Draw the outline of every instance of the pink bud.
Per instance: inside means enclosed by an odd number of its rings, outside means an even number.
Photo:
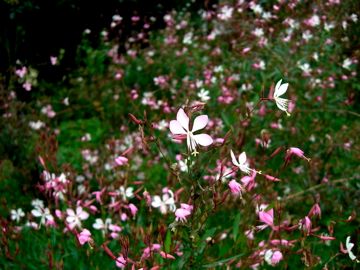
[[[128,159],[127,158],[123,156],[120,156],[115,159],[115,163],[119,166],[120,166],[124,165],[128,163]]]
[[[168,259],[173,259],[174,261],[175,257],[173,255],[165,253],[164,251],[160,251],[160,254],[163,258]]]

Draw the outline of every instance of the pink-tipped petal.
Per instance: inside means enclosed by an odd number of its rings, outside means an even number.
[[[177,120],[184,129],[188,131],[189,129],[189,118],[186,114],[182,108],[180,108],[177,114]]]
[[[270,226],[274,225],[273,224],[273,216],[268,212],[261,211],[260,213],[259,211],[259,218],[261,222],[265,223]]]
[[[213,142],[213,140],[209,135],[205,134],[197,134],[199,135],[194,135],[194,136],[196,143],[202,146],[208,146],[212,144]]]
[[[186,132],[179,122],[180,121],[175,120],[171,120],[173,121],[170,121],[170,123],[169,127],[172,134],[177,135],[184,135],[188,134]]]
[[[208,123],[209,120],[207,115],[201,115],[195,118],[192,130],[192,132],[195,132],[204,128],[205,128]]]

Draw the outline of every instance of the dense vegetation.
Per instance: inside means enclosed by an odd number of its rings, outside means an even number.
[[[1,226],[0,265],[1,269],[181,269],[271,269],[349,269],[358,267],[359,222],[359,90],[359,10],[356,1],[241,1],[222,1],[217,5],[190,12],[189,6],[168,12],[165,16],[155,17],[134,14],[126,21],[118,14],[113,14],[109,27],[99,33],[84,30],[76,55],[77,68],[59,77],[66,50],[47,55],[47,64],[32,65],[17,59],[1,82],[0,155]],[[48,81],[41,73],[56,74]],[[164,25],[163,29],[154,30],[153,24]],[[94,47],[93,35],[100,38]]]

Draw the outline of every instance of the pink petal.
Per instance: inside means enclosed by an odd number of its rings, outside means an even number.
[[[169,126],[171,133],[176,134],[174,135],[183,134],[187,134],[183,127],[181,126],[180,122],[176,120],[172,120],[171,122],[170,120],[170,124]]]
[[[192,132],[195,132],[201,129],[205,128],[208,123],[209,120],[207,115],[201,115],[195,118],[192,130]]]
[[[268,212],[264,212],[262,211],[260,212],[259,213],[259,218],[261,222],[265,223],[270,226],[274,225],[273,224],[273,218]]]
[[[184,129],[188,131],[189,129],[189,119],[188,117],[182,108],[180,108],[177,114],[177,120]]]
[[[197,134],[199,135],[194,135],[194,136],[196,143],[202,146],[208,146],[212,144],[213,142],[213,140],[209,135],[205,134]]]

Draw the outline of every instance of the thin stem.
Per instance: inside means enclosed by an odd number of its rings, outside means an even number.
[[[283,201],[287,201],[288,200],[300,197],[306,193],[312,191],[313,191],[322,187],[328,186],[326,184],[322,183],[317,185],[316,185],[309,188],[305,190],[298,192],[294,194],[290,195],[283,199]],[[354,177],[347,178],[343,178],[332,181],[331,183],[334,184],[346,182],[351,180],[356,179],[359,177],[357,176],[352,176]]]

